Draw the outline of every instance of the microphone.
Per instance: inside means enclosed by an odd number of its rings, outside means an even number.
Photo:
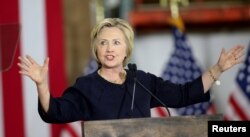
[[[133,64],[129,63],[128,65],[129,71],[131,71],[134,78],[134,84],[133,93],[131,107],[131,111],[133,110],[134,100],[135,91],[136,83],[137,83],[145,90],[155,99],[163,106],[165,107],[167,111],[169,116],[171,116],[170,112],[167,106],[156,96],[148,89],[139,81],[137,80],[136,73],[137,69],[136,64]]]
[[[132,71],[132,75],[135,80],[136,78],[136,74],[137,68],[135,64],[133,64],[130,63],[129,62],[128,67],[130,71],[131,73]]]
[[[132,95],[131,110],[132,113],[134,106],[135,93],[136,85],[136,80],[137,82],[136,77],[136,71],[137,69],[135,64],[133,64],[129,63],[128,66],[130,72],[132,72],[132,75],[134,79],[133,91]]]

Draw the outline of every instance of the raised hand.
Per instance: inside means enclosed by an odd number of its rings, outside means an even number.
[[[239,45],[237,46],[236,46],[232,48],[227,52],[226,52],[224,48],[222,50],[218,61],[217,64],[221,72],[223,72],[231,68],[235,65],[240,63],[244,60],[242,60],[242,56],[245,54],[244,50],[244,46]]]
[[[44,60],[44,64],[42,66],[37,63],[33,58],[28,55],[24,57],[19,57],[17,58],[21,61],[18,64],[18,66],[22,69],[18,72],[31,78],[35,83],[39,85],[42,84],[46,83],[48,71],[49,58],[47,58]]]

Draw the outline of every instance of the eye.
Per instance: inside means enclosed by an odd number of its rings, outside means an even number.
[[[114,45],[120,45],[120,42],[118,41],[114,41]]]
[[[100,45],[107,45],[107,41],[100,41]]]

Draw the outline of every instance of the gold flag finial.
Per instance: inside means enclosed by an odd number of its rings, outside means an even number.
[[[187,0],[170,0],[170,8],[171,14],[173,18],[179,18],[179,5],[187,6],[189,3],[189,1]]]
[[[185,6],[189,5],[189,0],[160,0],[160,6],[163,7],[167,7],[169,5],[171,13],[171,16],[174,18],[179,18],[179,5]]]
[[[96,4],[96,22],[100,21],[100,20],[104,19],[105,15],[104,14],[104,1],[102,0],[95,0]]]

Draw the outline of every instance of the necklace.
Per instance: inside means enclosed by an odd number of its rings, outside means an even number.
[[[111,80],[111,79],[106,77],[102,74],[100,68],[97,72],[101,77],[110,82],[116,84],[121,84],[125,81],[126,77],[126,72],[124,69],[123,71],[119,73],[119,78],[115,79],[116,80]]]

